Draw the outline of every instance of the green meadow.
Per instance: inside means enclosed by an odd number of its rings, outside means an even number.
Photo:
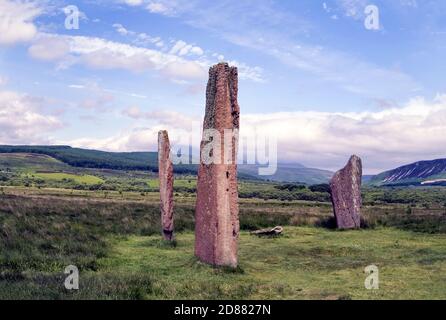
[[[37,172],[37,173],[28,174],[27,177],[29,178],[41,179],[45,181],[49,180],[50,181],[74,181],[75,183],[91,185],[103,183],[105,181],[97,176],[89,175],[80,175],[69,173],[52,172],[50,173],[41,173]]]
[[[311,227],[287,227],[282,237],[272,239],[253,236],[246,232],[241,233],[240,244],[240,267],[236,270],[215,269],[199,262],[193,256],[194,237],[192,233],[182,233],[178,235],[176,247],[171,247],[160,241],[158,236],[145,237],[133,236],[112,240],[111,254],[99,261],[100,272],[110,273],[147,275],[150,281],[140,294],[143,299],[446,299],[446,237],[437,235],[428,236],[391,229],[386,229],[340,232]],[[373,264],[379,267],[379,290],[367,290],[364,285],[366,275],[363,268]]]
[[[196,188],[197,183],[196,178],[196,177],[185,178],[181,177],[182,178],[176,179],[174,181],[174,187],[184,188],[188,188],[192,189]],[[157,179],[152,179],[147,181],[148,186],[153,189],[158,189],[159,187],[159,180]]]
[[[199,262],[194,256],[194,197],[177,195],[175,209],[176,241],[172,244],[163,242],[160,235],[159,196],[156,192],[142,194],[61,189],[3,187],[0,196],[0,299],[446,299],[446,235],[444,211],[415,207],[409,215],[405,205],[364,206],[364,229],[344,232],[332,229],[330,204],[316,202],[249,199],[240,199],[240,220],[239,265],[238,269],[216,268]],[[80,290],[70,292],[64,288],[64,268],[69,265],[76,265],[80,271]],[[363,284],[367,276],[363,269],[372,264],[379,267],[379,290],[367,290]],[[285,226],[283,235],[275,238],[261,238],[251,235],[248,231],[275,225]]]

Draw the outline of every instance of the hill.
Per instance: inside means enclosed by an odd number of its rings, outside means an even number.
[[[77,148],[73,148],[69,146],[14,146],[0,145],[0,153],[9,154],[28,154],[29,156],[22,159],[21,165],[25,165],[26,161],[31,160],[34,155],[41,155],[51,157],[54,161],[77,168],[86,168],[157,172],[158,168],[158,157],[157,152],[110,152]],[[308,184],[316,184],[328,182],[333,173],[329,171],[305,167],[299,164],[279,164],[277,172],[271,176],[258,176],[258,166],[254,165],[239,165],[239,178],[249,180],[267,180],[285,182],[298,182]],[[197,165],[174,165],[174,171],[178,174],[197,174]],[[33,166],[32,161],[27,164]],[[41,156],[40,160],[44,160]],[[13,161],[11,157],[9,161]]]
[[[446,185],[446,159],[436,159],[438,160],[421,161],[399,167],[395,169],[384,172],[375,176],[370,180],[369,184],[374,185],[396,186],[415,185]]]
[[[239,165],[239,172],[248,174],[249,175],[257,176],[260,179],[265,180],[285,182],[298,182],[310,185],[327,183],[331,178],[333,176],[333,172],[314,168],[308,168],[300,164],[278,164],[277,172],[273,175],[267,176],[258,176],[258,166],[252,165]]]
[[[124,170],[158,171],[158,166],[157,162],[158,160],[157,152],[118,152],[120,153],[85,149],[77,148],[73,148],[69,146],[10,146],[0,145],[0,153],[18,153],[41,154],[49,156],[73,167]],[[196,166],[183,166],[181,165],[174,168],[177,173],[196,173]]]
[[[57,170],[61,171],[69,169],[71,166],[50,156],[42,154],[30,153],[0,153],[0,170],[4,170],[8,171],[13,170],[41,170]]]

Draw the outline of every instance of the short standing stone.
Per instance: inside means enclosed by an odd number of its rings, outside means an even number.
[[[238,137],[232,137],[231,149],[226,153],[230,159],[229,163],[224,161],[217,163],[206,164],[203,160],[203,156],[206,143],[203,138],[201,145],[201,162],[198,171],[195,236],[195,255],[203,262],[217,266],[225,266],[236,267],[238,262],[237,257],[237,246],[239,231],[237,176],[237,161]],[[225,63],[219,63],[209,69],[209,80],[207,85],[206,108],[203,130],[214,129],[219,132],[223,141],[226,132],[236,130],[238,135],[239,123],[239,108],[237,100],[238,86],[238,75],[237,68],[229,66]],[[222,142],[221,155],[225,154],[224,145]]]
[[[351,229],[360,228],[360,212],[362,204],[361,193],[362,165],[361,159],[357,156],[353,155],[345,167],[336,173],[333,177],[330,182],[331,196],[335,218],[339,229]]]
[[[173,184],[174,180],[173,173],[173,167],[170,156],[170,144],[167,131],[159,131],[158,136],[158,153],[159,175],[160,205],[162,229],[162,233],[165,240],[173,240],[174,225],[173,216]]]

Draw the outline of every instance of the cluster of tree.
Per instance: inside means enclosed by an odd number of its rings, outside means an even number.
[[[296,200],[309,201],[326,202],[330,201],[330,196],[328,193],[314,192],[308,189],[305,189],[296,191],[281,190],[277,190],[247,191],[243,191],[239,192],[239,198],[257,198],[266,200],[271,199],[275,199],[283,201],[291,201]]]
[[[444,207],[446,195],[446,188],[440,187],[408,187],[404,188],[400,187],[394,187],[390,188],[386,187],[375,187],[369,188],[365,187],[362,192],[363,202],[365,205],[388,204],[405,204],[413,207],[421,205],[425,207]]]
[[[307,186],[303,184],[295,183],[288,183],[284,184],[276,185],[275,188],[279,190],[286,190],[290,191],[303,190],[308,189],[313,192],[321,192],[330,193],[330,188],[328,184],[319,184],[315,185]]]
[[[313,185],[308,188],[313,192],[321,192],[330,193],[330,188],[329,184],[316,184],[318,185]]]
[[[299,190],[303,190],[307,188],[305,185],[299,184],[288,183],[286,184],[276,185],[275,188],[279,190],[285,190],[292,191]]]

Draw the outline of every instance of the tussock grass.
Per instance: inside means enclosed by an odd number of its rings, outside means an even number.
[[[151,275],[153,291],[146,294],[145,299],[405,299],[446,299],[446,238],[442,235],[426,235],[393,229],[381,228],[370,230],[340,232],[311,227],[286,227],[284,236],[272,239],[257,238],[243,231],[240,241],[240,270],[229,270],[207,266],[193,258],[193,234],[189,232],[178,235],[178,246],[174,249],[157,246],[157,237],[147,237],[130,236],[125,241],[119,240],[114,241],[112,253],[99,261],[101,271]],[[375,292],[364,289],[364,267],[375,263],[380,269],[380,289]]]
[[[331,209],[328,204],[320,203],[268,201],[252,199],[240,200],[240,221],[243,230],[240,241],[240,265],[238,269],[212,268],[193,257],[194,198],[178,196],[175,208],[176,242],[172,244],[163,242],[160,235],[158,193],[112,193],[105,199],[100,192],[16,188],[7,190],[0,195],[0,299],[203,299],[386,299],[390,298],[427,299],[446,299],[446,242],[444,217],[426,209],[426,215],[420,208],[407,215],[403,206],[365,207],[364,216],[369,228],[364,230],[340,232],[329,228],[323,221],[330,221]],[[363,284],[365,277],[363,270],[369,263],[380,266],[381,290],[374,292],[365,290]],[[64,268],[73,263],[81,272],[80,291],[68,292],[63,288]],[[250,236],[247,230],[283,225],[285,229],[284,235],[273,239]]]

